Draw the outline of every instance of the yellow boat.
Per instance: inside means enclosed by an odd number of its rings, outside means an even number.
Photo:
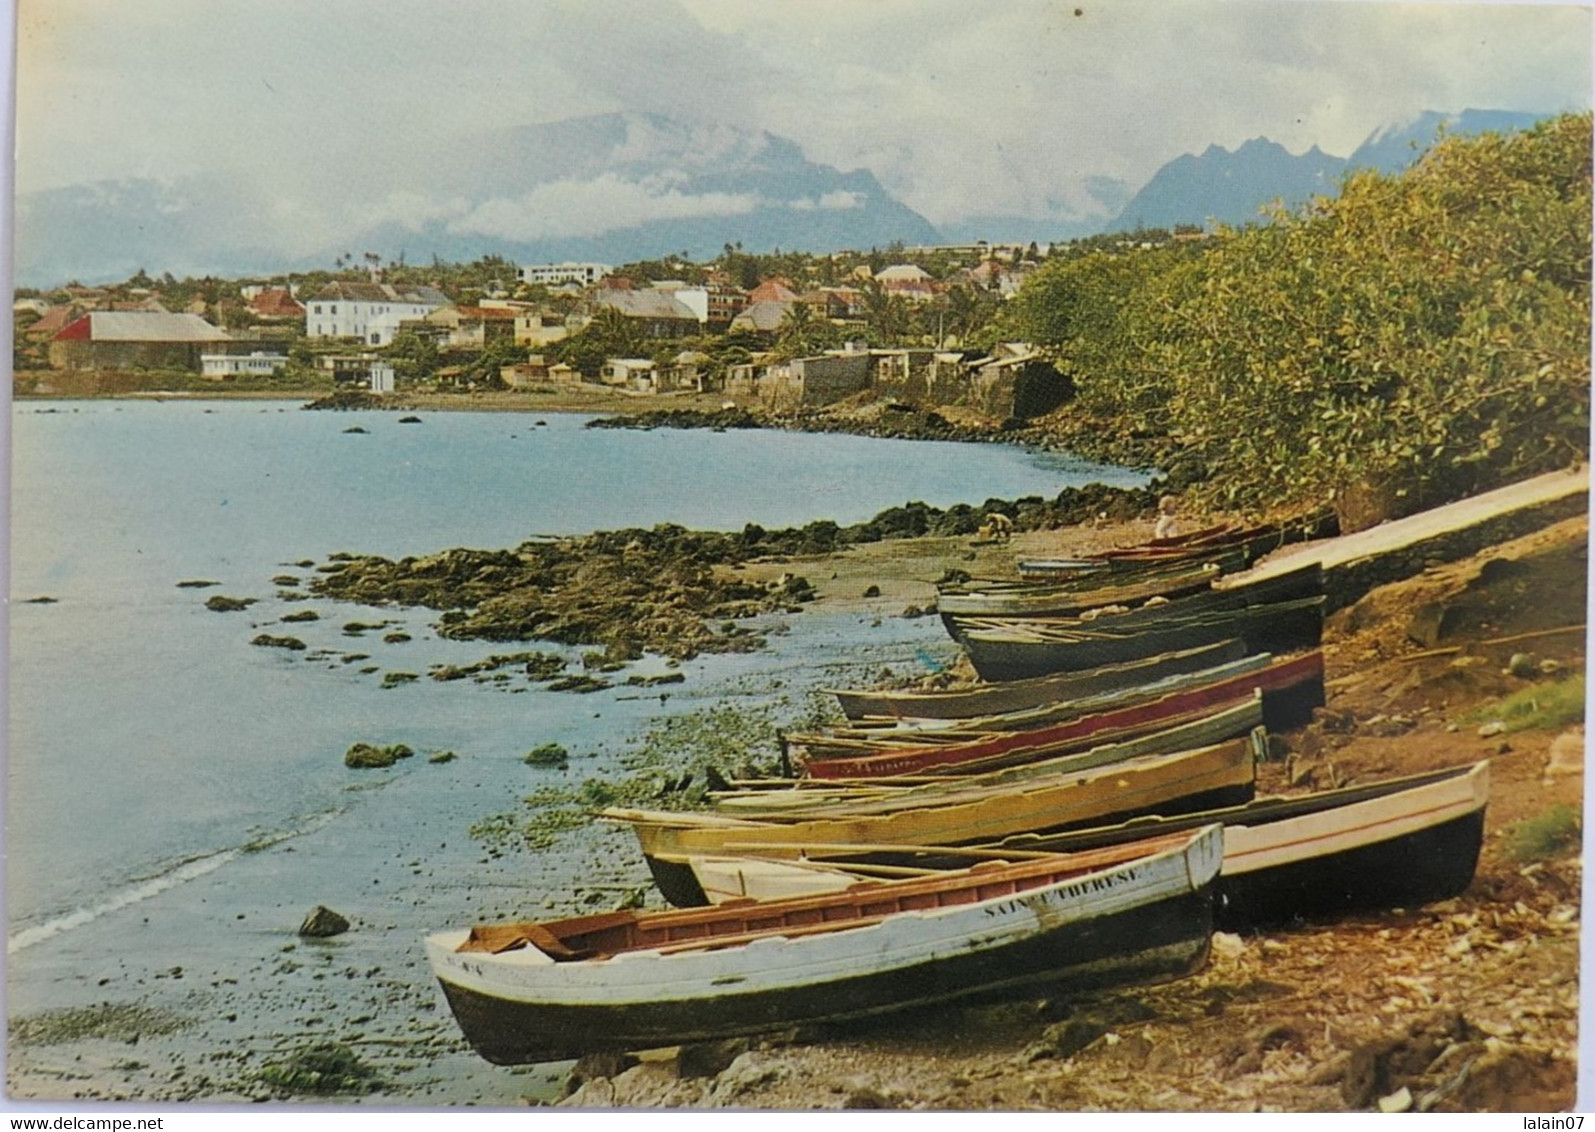
[[[1260,727],[1244,738],[1179,753],[1149,756],[1080,771],[962,792],[949,804],[927,804],[883,814],[853,815],[809,811],[785,821],[770,817],[755,821],[717,815],[612,808],[599,812],[602,818],[632,825],[660,891],[671,901],[694,898],[699,889],[685,858],[704,855],[733,855],[799,859],[807,852],[838,846],[958,845],[997,840],[1027,832],[1038,833],[1116,821],[1151,812],[1170,814],[1243,803],[1254,796],[1255,762],[1266,755],[1266,735]]]

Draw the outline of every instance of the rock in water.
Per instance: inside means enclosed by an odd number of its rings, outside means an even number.
[[[298,934],[303,937],[320,938],[327,938],[339,935],[349,931],[351,925],[347,918],[323,906],[318,905],[308,914],[298,930]]]
[[[206,601],[205,605],[208,610],[219,612],[232,612],[245,610],[257,600],[250,598],[236,598],[223,595],[214,595]]]

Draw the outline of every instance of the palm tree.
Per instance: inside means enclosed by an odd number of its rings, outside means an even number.
[[[798,302],[791,304],[783,319],[778,331],[776,346],[779,352],[790,357],[798,357],[809,353],[816,327],[812,309],[805,303]]]
[[[878,281],[871,279],[864,283],[862,289],[864,300],[866,323],[873,341],[882,346],[897,345],[909,331],[910,315],[905,300],[900,296],[890,294]]]

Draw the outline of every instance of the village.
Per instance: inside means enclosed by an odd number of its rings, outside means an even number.
[[[161,389],[189,392],[354,390],[374,394],[522,392],[556,394],[715,395],[726,404],[774,415],[818,408],[861,394],[923,408],[963,406],[990,423],[1034,418],[1060,406],[1071,384],[1030,342],[997,340],[993,317],[1054,248],[979,244],[830,256],[745,256],[733,248],[709,266],[674,257],[620,267],[600,263],[480,264],[493,278],[465,280],[452,296],[407,268],[369,258],[365,270],[241,282],[155,280],[140,272],[124,284],[20,294],[14,304],[14,391],[23,396],[119,394]],[[1145,233],[1113,241],[1129,251],[1204,238],[1184,231]],[[653,278],[675,268],[682,278]]]

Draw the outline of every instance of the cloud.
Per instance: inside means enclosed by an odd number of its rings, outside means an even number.
[[[395,224],[410,232],[420,232],[433,223],[453,220],[470,212],[470,203],[463,196],[440,200],[419,192],[395,190],[371,206],[358,209],[354,217],[356,230]]]
[[[787,202],[787,207],[796,211],[814,211],[818,210],[843,211],[861,208],[865,205],[867,199],[864,193],[845,190],[837,190],[821,195],[818,199],[810,198],[800,198]]]
[[[1174,156],[1264,135],[1298,153],[1313,144],[1343,156],[1384,123],[1424,111],[1583,109],[1590,97],[1591,11],[1587,4],[1386,3],[1319,0],[1012,0],[974,5],[962,0],[522,0],[518,2],[401,0],[24,0],[19,9],[18,190],[118,177],[167,177],[223,168],[258,168],[289,191],[397,210],[396,223],[447,202],[386,199],[443,139],[602,112],[635,109],[696,123],[704,167],[733,139],[716,124],[763,131],[797,142],[809,158],[846,170],[868,168],[892,194],[936,223],[996,212],[1058,219],[1099,213],[1106,180],[1137,188]],[[576,208],[566,199],[508,196],[465,216],[430,218],[492,229],[535,229],[556,214],[590,230],[598,203],[629,216],[653,209],[712,207],[709,198],[599,186],[610,195]],[[652,141],[644,130],[628,140],[642,159]],[[217,51],[216,43],[248,44],[243,52]]]
[[[719,192],[688,194],[665,183],[675,178],[647,182],[627,180],[613,173],[588,180],[565,179],[540,185],[527,194],[513,198],[498,197],[483,203],[446,225],[451,234],[488,236],[513,241],[527,241],[550,237],[592,236],[657,220],[749,214],[761,203],[756,195]]]

